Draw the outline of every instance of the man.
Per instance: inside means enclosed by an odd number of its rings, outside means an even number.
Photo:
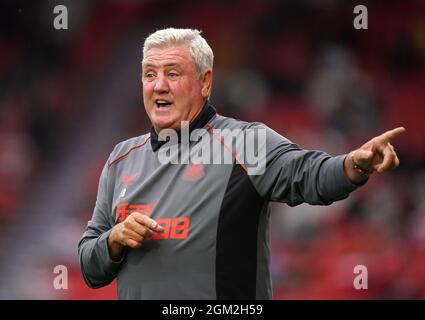
[[[117,145],[111,154],[101,174],[96,204],[92,218],[78,246],[82,273],[87,284],[93,288],[105,286],[117,277],[119,299],[272,299],[269,238],[270,201],[284,202],[292,206],[305,202],[323,206],[345,198],[360,185],[364,184],[373,171],[383,172],[398,166],[399,161],[390,141],[405,129],[399,128],[386,132],[346,155],[332,157],[323,152],[304,150],[261,123],[249,123],[220,116],[209,103],[212,82],[213,52],[198,30],[169,28],[152,33],[144,43],[142,67],[143,99],[146,111],[152,123],[150,133],[127,140]],[[224,129],[243,135],[254,129],[265,133],[265,169],[259,174],[251,174],[230,147],[226,148],[232,155],[232,162],[223,164],[205,163],[194,165],[190,163],[168,164],[160,161],[161,150],[170,142],[158,137],[166,129],[177,130],[182,137],[173,144],[182,147],[184,130],[191,132],[204,128],[204,137],[225,144],[215,130]],[[204,139],[189,142],[191,147],[199,145]]]

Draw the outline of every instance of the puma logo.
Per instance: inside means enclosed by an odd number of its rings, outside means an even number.
[[[200,179],[205,176],[204,167],[202,164],[188,164],[183,174],[182,179],[185,181],[195,181]]]
[[[121,179],[122,184],[126,187],[127,187],[133,183],[139,178],[140,174],[140,172],[136,172],[131,175],[124,174]]]

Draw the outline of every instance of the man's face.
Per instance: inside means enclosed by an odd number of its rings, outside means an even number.
[[[157,133],[164,128],[172,128],[180,131],[180,121],[192,121],[199,113],[210,92],[211,86],[211,71],[206,71],[198,78],[194,63],[189,53],[186,45],[173,46],[154,48],[150,49],[144,58],[142,65],[143,98],[146,111]]]

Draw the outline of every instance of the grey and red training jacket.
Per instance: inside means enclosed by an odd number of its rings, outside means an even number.
[[[293,206],[303,203],[326,205],[345,198],[356,188],[346,177],[343,166],[345,155],[333,157],[321,151],[303,150],[298,146],[261,123],[249,123],[218,115],[212,105],[206,104],[198,117],[189,125],[190,132],[203,127],[213,142],[221,139],[213,134],[215,129],[238,129],[242,134],[249,129],[264,129],[266,133],[266,168],[264,173],[259,175],[249,175],[242,164],[235,159],[230,164],[162,164],[158,158],[158,152],[164,144],[153,129],[147,134],[121,142],[115,147],[102,171],[93,215],[78,246],[82,273],[87,284],[94,289],[105,286],[117,277],[118,299],[272,299],[272,290],[270,268],[270,202],[277,201]],[[119,262],[112,261],[108,252],[107,239],[113,226],[135,211],[148,215],[164,227],[165,231],[145,240],[139,249],[126,248],[123,258]],[[191,141],[191,147],[201,142]]]

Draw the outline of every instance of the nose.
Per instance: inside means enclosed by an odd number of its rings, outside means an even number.
[[[157,77],[154,88],[154,92],[157,93],[168,93],[169,89],[167,81],[165,76],[161,73],[157,75]]]

